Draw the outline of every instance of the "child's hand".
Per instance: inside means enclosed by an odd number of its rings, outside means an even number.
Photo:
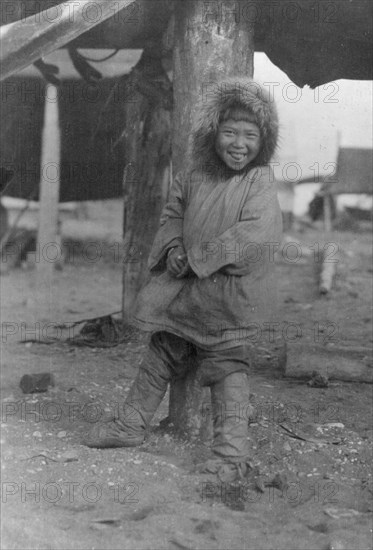
[[[182,269],[176,277],[178,279],[185,277],[189,274],[192,273],[192,270],[190,265],[187,259],[186,258],[186,262],[183,268]]]
[[[183,247],[179,246],[170,251],[167,258],[167,269],[169,273],[175,277],[178,277],[185,267],[186,263],[188,263],[187,256]]]

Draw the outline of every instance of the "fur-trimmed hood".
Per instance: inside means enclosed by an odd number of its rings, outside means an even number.
[[[261,133],[261,147],[259,153],[253,162],[244,169],[249,170],[255,166],[268,164],[275,151],[278,140],[278,119],[276,107],[268,92],[258,83],[251,79],[238,77],[224,80],[210,85],[204,92],[199,107],[199,111],[192,131],[191,160],[192,165],[197,166],[203,171],[210,171],[214,166],[218,169],[222,167],[222,163],[215,150],[215,141],[220,120],[227,109],[236,107],[242,110],[247,110],[254,116]]]

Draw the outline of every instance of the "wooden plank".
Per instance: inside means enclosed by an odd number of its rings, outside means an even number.
[[[120,10],[135,2],[135,0],[97,0],[93,2],[89,0],[70,0],[26,18],[0,27],[1,46],[0,51],[0,80],[4,79],[26,67],[38,59],[56,50],[107,19],[114,16]]]

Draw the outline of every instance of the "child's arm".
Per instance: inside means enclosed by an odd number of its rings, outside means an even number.
[[[185,253],[183,241],[183,226],[185,203],[184,197],[185,193],[184,184],[185,186],[185,180],[180,173],[176,175],[171,188],[169,200],[162,212],[160,222],[161,225],[155,237],[149,257],[148,262],[148,266],[150,270],[164,269],[166,265],[167,255],[172,248],[180,247],[176,250],[181,254]]]
[[[276,185],[273,179],[273,173],[269,167],[259,167],[253,181],[245,203],[240,214],[240,220],[223,233],[206,243],[199,243],[187,251],[189,264],[196,275],[200,278],[205,278],[220,270],[227,274],[242,276],[258,269],[260,265],[269,261],[273,251],[277,249],[281,240],[281,212],[278,203]]]

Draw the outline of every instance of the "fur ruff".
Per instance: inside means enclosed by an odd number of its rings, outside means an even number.
[[[215,141],[220,120],[228,108],[237,108],[249,111],[254,116],[261,133],[261,148],[256,158],[243,171],[247,171],[256,166],[262,166],[268,164],[274,154],[278,141],[278,120],[277,111],[274,101],[270,99],[269,93],[258,83],[250,79],[237,77],[221,81],[205,94],[199,106],[199,112],[192,133],[192,141],[191,162],[194,167],[198,166],[200,170],[210,172],[216,169],[221,170],[223,164],[215,150]]]

